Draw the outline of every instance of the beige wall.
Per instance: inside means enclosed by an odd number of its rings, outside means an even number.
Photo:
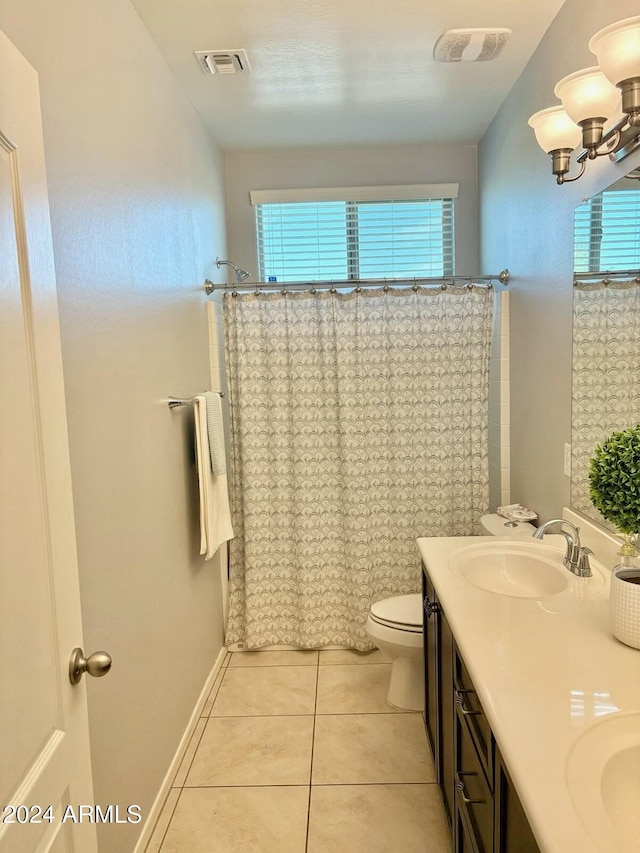
[[[197,499],[189,411],[170,411],[161,401],[168,395],[191,395],[209,385],[207,322],[202,284],[217,254],[225,255],[223,161],[220,153],[176,84],[129,1],[88,2],[81,0],[0,0],[0,26],[39,72],[62,331],[86,649],[106,648],[115,659],[108,678],[88,682],[95,792],[99,804],[140,804],[148,812],[223,641],[219,574],[198,556]],[[141,827],[111,826],[101,829],[100,853],[125,853],[132,850]]]
[[[550,159],[538,146],[526,120],[533,112],[556,103],[553,93],[554,84],[569,72],[596,64],[587,44],[590,36],[603,26],[638,13],[637,0],[609,0],[601,3],[567,0],[479,146],[479,181],[482,267],[485,272],[507,265],[512,275],[510,289],[511,345],[510,360],[511,382],[511,499],[536,508],[543,520],[559,514],[569,499],[569,478],[563,474],[563,444],[571,441],[570,429],[573,214],[577,205],[640,163],[638,153],[616,166],[605,157],[587,165],[587,174],[577,182],[558,188],[550,170]]]
[[[478,251],[477,152],[475,146],[435,147],[415,146],[372,146],[368,147],[275,149],[262,152],[236,152],[226,154],[226,167],[229,245],[229,257],[238,265],[252,272],[254,281],[257,274],[254,210],[249,201],[249,191],[259,189],[279,189],[321,187],[399,185],[423,183],[459,183],[459,197],[456,202],[456,272],[460,274],[478,273]]]

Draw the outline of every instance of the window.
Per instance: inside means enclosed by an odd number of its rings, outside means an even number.
[[[318,190],[254,192],[250,195],[255,206],[259,275],[262,281],[316,281],[427,277],[454,274],[454,199],[457,195],[457,185],[430,185],[413,187],[382,187]]]
[[[575,220],[575,239],[574,262],[576,272],[591,272],[640,269],[640,189],[604,191],[576,209]]]

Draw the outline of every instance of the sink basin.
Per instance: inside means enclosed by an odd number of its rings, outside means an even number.
[[[541,599],[560,594],[571,587],[576,582],[584,584],[586,580],[577,578],[562,565],[563,553],[552,547],[536,541],[512,542],[490,540],[455,551],[449,559],[449,568],[475,586],[490,592],[511,597],[530,599]],[[587,584],[593,579],[586,579]]]
[[[569,754],[566,767],[568,787],[575,809],[592,839],[604,853],[640,853],[640,712],[626,714],[613,714],[604,718],[585,731],[574,744]]]

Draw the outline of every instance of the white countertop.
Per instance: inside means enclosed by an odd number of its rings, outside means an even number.
[[[592,598],[580,596],[579,588],[569,595],[555,596],[542,601],[509,597],[482,590],[452,571],[447,564],[450,556],[455,550],[484,541],[498,544],[499,537],[418,538],[419,550],[444,610],[495,737],[541,850],[545,853],[602,853],[585,829],[574,807],[566,781],[566,760],[572,744],[581,733],[607,713],[640,711],[640,651],[627,647],[612,637],[608,622],[610,569],[592,558],[592,565],[606,577],[605,587]],[[559,541],[559,550],[564,551],[564,540],[555,535],[544,538],[546,546]],[[614,841],[606,853],[618,851]]]

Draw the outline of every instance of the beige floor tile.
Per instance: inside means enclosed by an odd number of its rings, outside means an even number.
[[[450,853],[451,839],[444,815],[439,793],[436,785],[419,784],[365,785],[312,787],[307,853],[389,853],[394,850],[406,853]]]
[[[145,853],[157,853],[159,852],[166,832],[171,819],[180,794],[180,788],[171,788],[157,822],[150,840],[145,849]]]
[[[192,736],[173,783],[173,787],[181,787],[184,783],[206,725],[207,718],[201,717],[197,723]]]
[[[346,665],[350,664],[361,665],[372,664],[389,663],[392,661],[385,653],[378,649],[362,652],[351,649],[346,649],[342,650],[320,650],[319,655],[319,663],[321,666],[326,665]]]
[[[193,762],[186,783],[186,787],[201,786],[308,785],[310,781],[311,759],[313,735],[313,716],[291,717],[229,717],[209,719]]]
[[[311,650],[261,650],[257,651],[237,652],[231,654],[230,667],[280,666],[298,665],[316,665],[318,661],[318,652]]]
[[[353,667],[340,665],[336,666],[323,666],[318,669],[318,684],[316,713],[321,714],[356,713],[403,713],[389,704],[386,700],[391,672],[391,664],[377,664],[377,665]]]
[[[302,787],[278,787],[192,788],[183,790],[160,853],[304,853],[305,849],[309,788]]]
[[[313,667],[285,666],[287,667],[268,667],[226,668],[222,683],[211,712],[211,716],[305,715],[314,713],[317,669]]]
[[[330,715],[316,717],[312,779],[312,784],[348,784],[433,782],[435,778],[433,765],[428,750],[421,714],[400,714]]]
[[[225,668],[223,667],[216,676],[212,688],[201,713],[201,717],[208,717],[210,713],[224,676],[224,672]]]

